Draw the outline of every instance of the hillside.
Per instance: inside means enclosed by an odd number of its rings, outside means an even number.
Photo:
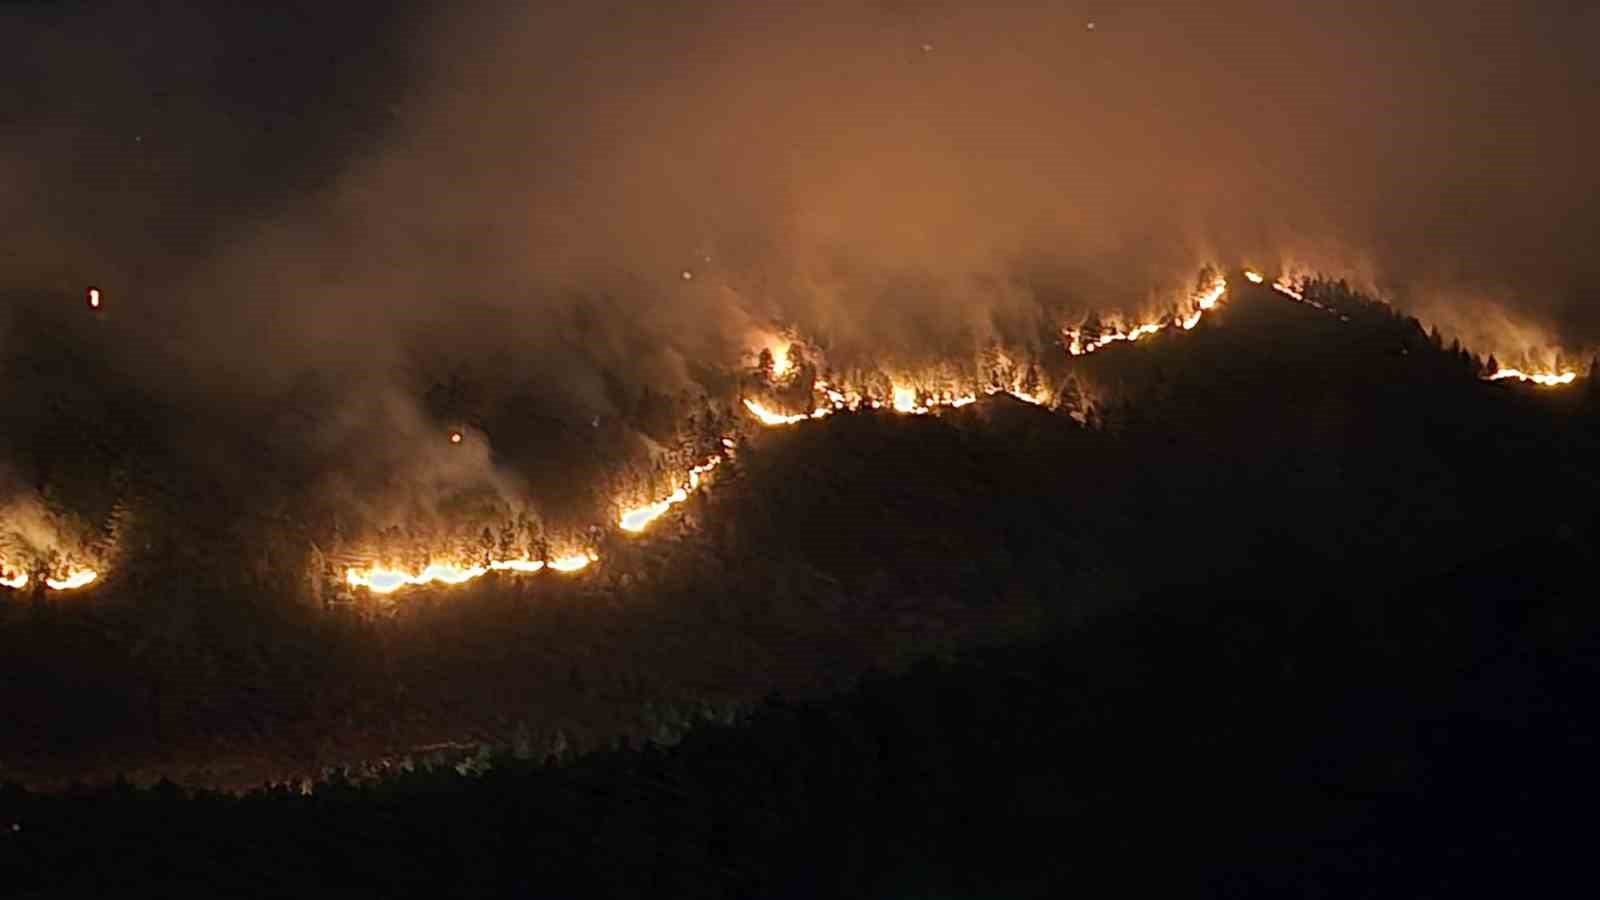
[[[1266,288],[1242,284],[1197,328],[1052,362],[1052,379],[1072,375],[1101,399],[1093,427],[1001,395],[926,417],[861,411],[769,431],[743,420],[738,454],[713,482],[639,537],[610,530],[596,539],[600,564],[575,576],[489,576],[466,586],[401,594],[383,617],[305,603],[306,496],[316,482],[256,430],[226,421],[186,423],[181,412],[119,391],[117,373],[97,368],[92,335],[63,333],[8,357],[5,381],[21,400],[3,449],[45,504],[115,529],[116,565],[93,590],[45,598],[6,597],[0,627],[0,704],[29,726],[8,732],[0,749],[0,777],[43,785],[118,774],[235,788],[438,746],[598,746],[618,735],[650,736],[703,710],[739,709],[772,691],[823,696],[871,666],[895,668],[926,655],[1038,637],[1132,610],[1172,616],[1244,584],[1288,610],[1381,591],[1451,574],[1470,561],[1544,545],[1586,561],[1597,534],[1597,409],[1587,382],[1559,391],[1481,380],[1471,365],[1386,308],[1343,295],[1348,321],[1284,301]],[[581,451],[582,430],[544,437]]]

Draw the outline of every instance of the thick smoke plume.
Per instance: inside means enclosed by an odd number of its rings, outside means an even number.
[[[465,370],[565,429],[632,414],[640,388],[698,391],[715,368],[790,327],[852,364],[968,354],[985,340],[1040,344],[1062,309],[1131,309],[1181,298],[1202,262],[1307,267],[1353,278],[1468,335],[1488,308],[1515,325],[1519,352],[1600,342],[1600,322],[1582,300],[1600,272],[1591,237],[1600,221],[1592,160],[1600,13],[1584,4],[1487,0],[1393,4],[1181,3],[691,2],[451,3],[397,15],[389,6],[281,7],[270,16],[134,2],[2,15],[6,83],[18,86],[0,128],[0,198],[6,223],[4,281],[11,295],[39,303],[74,302],[90,281],[107,290],[107,322],[132,372],[189,403],[257,417],[316,374],[329,415],[308,440],[338,447],[359,436],[392,446],[423,436],[437,417],[395,404]]]

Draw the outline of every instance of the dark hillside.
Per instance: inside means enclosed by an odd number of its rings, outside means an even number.
[[[1543,543],[1516,545],[1436,577],[1382,584],[1360,593],[1283,592],[1253,579],[1214,582],[1215,596],[1114,612],[1057,637],[866,677],[854,689],[821,703],[766,702],[735,726],[704,726],[674,748],[609,749],[556,768],[517,752],[486,762],[487,775],[418,769],[361,789],[335,779],[308,796],[281,789],[239,798],[125,786],[56,797],[0,792],[1,862],[20,897],[98,890],[321,896],[844,896],[1055,897],[1074,891],[1157,891],[1193,896],[1447,896],[1556,887],[1581,866],[1582,780],[1600,734],[1587,710],[1600,656],[1586,560]]]
[[[1561,393],[1479,380],[1470,360],[1435,345],[1414,323],[1329,285],[1321,295],[1350,321],[1242,285],[1197,328],[1063,362],[1103,399],[1101,428],[998,396],[935,416],[845,415],[769,431],[747,422],[738,457],[701,493],[642,536],[601,536],[602,564],[578,577],[488,577],[468,587],[403,594],[392,615],[378,620],[304,603],[306,556],[332,502],[309,495],[309,471],[254,431],[224,420],[191,420],[140,397],[96,360],[92,334],[11,347],[6,370],[24,389],[4,441],[26,488],[94,534],[109,515],[116,556],[104,582],[81,594],[0,600],[0,704],[23,723],[0,741],[0,772],[44,785],[78,777],[173,775],[195,783],[240,786],[438,744],[507,746],[519,737],[591,747],[619,734],[657,735],[681,710],[747,704],[771,689],[822,694],[871,664],[894,668],[926,654],[1041,635],[1123,609],[1177,614],[1241,585],[1288,608],[1377,592],[1403,607],[1416,598],[1389,591],[1488,559],[1511,560],[1531,547],[1588,559],[1596,537],[1598,419],[1586,384]],[[187,468],[199,446],[215,465]]]

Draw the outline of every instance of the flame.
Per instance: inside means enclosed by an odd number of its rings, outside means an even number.
[[[686,477],[686,483],[678,487],[666,498],[635,508],[624,511],[619,518],[619,526],[624,530],[635,533],[641,532],[652,522],[664,515],[671,507],[687,500],[690,493],[699,488],[703,478],[721,463],[723,456],[719,454],[709,457],[706,462],[689,470]],[[724,446],[731,450],[732,444],[731,439],[724,438]]]
[[[558,557],[549,561],[521,558],[492,561],[486,564],[466,566],[446,563],[430,564],[420,572],[412,573],[376,566],[361,569],[351,568],[346,570],[346,582],[354,587],[361,587],[378,594],[389,594],[406,587],[432,584],[459,585],[495,571],[529,574],[539,572],[547,568],[562,573],[575,572],[598,560],[598,555],[591,552]]]
[[[556,572],[571,573],[579,571],[586,568],[592,563],[598,562],[599,558],[597,554],[592,552],[580,553],[557,557],[549,562],[548,567]]]
[[[58,591],[75,590],[86,586],[97,580],[99,576],[96,571],[88,569],[78,569],[69,571],[64,578],[46,578],[45,583],[49,589]]]
[[[1529,382],[1543,386],[1554,386],[1571,384],[1578,377],[1576,371],[1566,370],[1558,374],[1552,373],[1530,373],[1515,369],[1502,368],[1487,376],[1487,380],[1496,381],[1510,378],[1525,382]]]
[[[811,419],[819,419],[841,411],[855,411],[863,408],[880,409],[885,405],[880,401],[871,400],[852,390],[841,391],[825,380],[819,379],[813,383],[813,392],[824,396],[830,405],[819,405],[810,413],[789,414],[776,411],[751,398],[743,398],[742,403],[759,422],[769,427],[787,426]],[[977,402],[979,395],[974,392],[958,394],[948,392],[920,395],[916,388],[892,383],[889,409],[898,414],[909,415],[925,415],[941,408],[961,408]],[[1043,390],[1035,393],[990,386],[981,391],[986,396],[1005,394],[1031,405],[1045,405],[1050,398]]]
[[[452,444],[461,444],[464,438],[463,434],[459,431],[454,430],[449,433],[449,442]]]
[[[1559,372],[1551,371],[1536,372],[1503,367],[1482,377],[1487,381],[1497,381],[1511,379],[1547,387],[1571,385],[1578,377],[1578,372],[1567,368]],[[1307,298],[1304,293],[1293,286],[1286,275],[1280,278],[1272,284],[1272,289],[1290,299],[1338,317],[1343,322],[1349,322],[1349,316],[1333,308],[1316,300]]]
[[[762,423],[769,426],[776,426],[794,424],[816,415],[796,414],[791,415],[779,413],[771,410],[756,401],[747,398],[743,400],[744,406]],[[828,412],[820,409],[816,412],[826,415]],[[625,522],[623,527],[628,527]]]
[[[1260,273],[1253,270],[1245,270],[1244,273],[1245,278],[1250,282],[1258,285],[1264,283],[1264,276]]]
[[[775,378],[784,378],[794,371],[794,365],[790,355],[792,342],[778,340],[769,344],[768,349],[773,359],[772,374]]]
[[[1174,326],[1186,331],[1196,327],[1205,313],[1216,307],[1226,293],[1227,287],[1226,279],[1219,276],[1208,288],[1191,297],[1191,308],[1174,314],[1172,318],[1143,323],[1128,327],[1114,325],[1093,338],[1086,338],[1081,328],[1068,328],[1063,330],[1068,354],[1076,356],[1091,353],[1112,343],[1125,341],[1132,342]]]
[[[101,305],[101,292],[96,288],[88,288],[86,296],[88,305],[91,309],[99,309]]]
[[[46,588],[53,591],[68,591],[83,588],[97,581],[100,576],[96,570],[88,568],[71,567],[60,577],[46,576],[43,583]],[[19,590],[33,582],[29,573],[0,561],[0,587]]]

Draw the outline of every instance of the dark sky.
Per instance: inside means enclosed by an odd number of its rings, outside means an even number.
[[[1595,147],[1600,6],[1571,0],[1273,3],[1256,0],[983,4],[946,2],[473,2],[426,5],[291,2],[248,13],[209,3],[123,2],[0,5],[0,284],[18,296],[104,285],[146,369],[178,380],[277,388],[309,367],[388,371],[421,342],[450,355],[502,350],[589,405],[601,404],[596,373],[620,371],[655,382],[685,379],[688,359],[725,359],[772,319],[794,323],[851,353],[898,352],[1027,321],[1044,295],[1115,308],[1173,295],[1203,262],[1307,265],[1369,285],[1503,355],[1558,340],[1574,351],[1600,344]]]

